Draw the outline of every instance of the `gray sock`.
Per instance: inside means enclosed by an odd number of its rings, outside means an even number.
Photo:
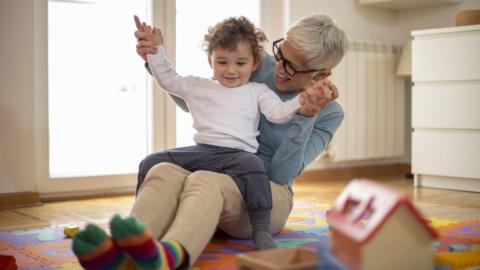
[[[257,250],[262,250],[278,248],[274,241],[269,229],[269,224],[257,224],[252,226],[253,236],[253,240],[255,244]]]

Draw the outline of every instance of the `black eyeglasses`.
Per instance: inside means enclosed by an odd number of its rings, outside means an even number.
[[[300,73],[323,72],[326,69],[314,70],[316,69],[306,70],[298,70],[294,68],[290,62],[286,59],[284,57],[281,50],[279,45],[277,45],[285,39],[283,38],[280,39],[273,42],[273,49],[272,47],[274,58],[278,61],[282,61],[283,63],[283,67],[285,71],[289,76],[293,77],[295,74]]]

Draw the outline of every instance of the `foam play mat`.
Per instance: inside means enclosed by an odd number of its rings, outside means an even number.
[[[64,226],[53,227],[18,231],[0,232],[0,255],[14,255],[20,269],[81,269],[70,248],[71,239],[65,238],[63,232]],[[303,246],[315,249],[323,242],[328,242],[329,232],[325,216],[325,212],[328,206],[317,203],[307,202],[296,202],[292,213],[285,229],[274,237],[278,247],[290,247]],[[480,221],[469,221],[449,220],[432,217],[428,219],[441,235],[433,247],[437,251],[449,251],[449,247],[458,247],[464,250],[480,251]],[[192,269],[236,269],[236,254],[254,250],[252,241],[243,240],[235,240],[218,233],[204,251],[199,259]]]

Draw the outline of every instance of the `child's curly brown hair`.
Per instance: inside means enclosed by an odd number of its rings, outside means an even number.
[[[264,32],[258,28],[244,16],[239,17],[230,17],[216,24],[208,29],[208,33],[204,36],[203,47],[206,53],[210,56],[215,48],[219,48],[231,50],[235,50],[239,42],[247,42],[250,46],[255,60],[260,56],[264,49],[264,43],[268,40]]]

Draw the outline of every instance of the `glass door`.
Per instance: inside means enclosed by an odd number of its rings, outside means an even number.
[[[61,1],[55,0],[49,2],[48,64],[49,68],[49,150],[50,163],[48,167],[52,178],[136,173],[138,163],[148,152],[148,83],[147,76],[135,51],[133,13],[145,18],[147,13],[147,1],[108,0],[70,1]]]
[[[134,14],[151,21],[151,0],[48,0],[46,16],[48,37],[46,41],[48,70],[48,98],[46,108],[48,130],[46,137],[47,149],[39,150],[49,159],[41,162],[38,189],[41,194],[119,189],[132,190],[136,183],[135,177],[139,163],[151,150],[151,80],[143,66],[143,62],[135,51],[136,42],[133,34],[135,30]],[[47,173],[42,167],[48,168]]]

